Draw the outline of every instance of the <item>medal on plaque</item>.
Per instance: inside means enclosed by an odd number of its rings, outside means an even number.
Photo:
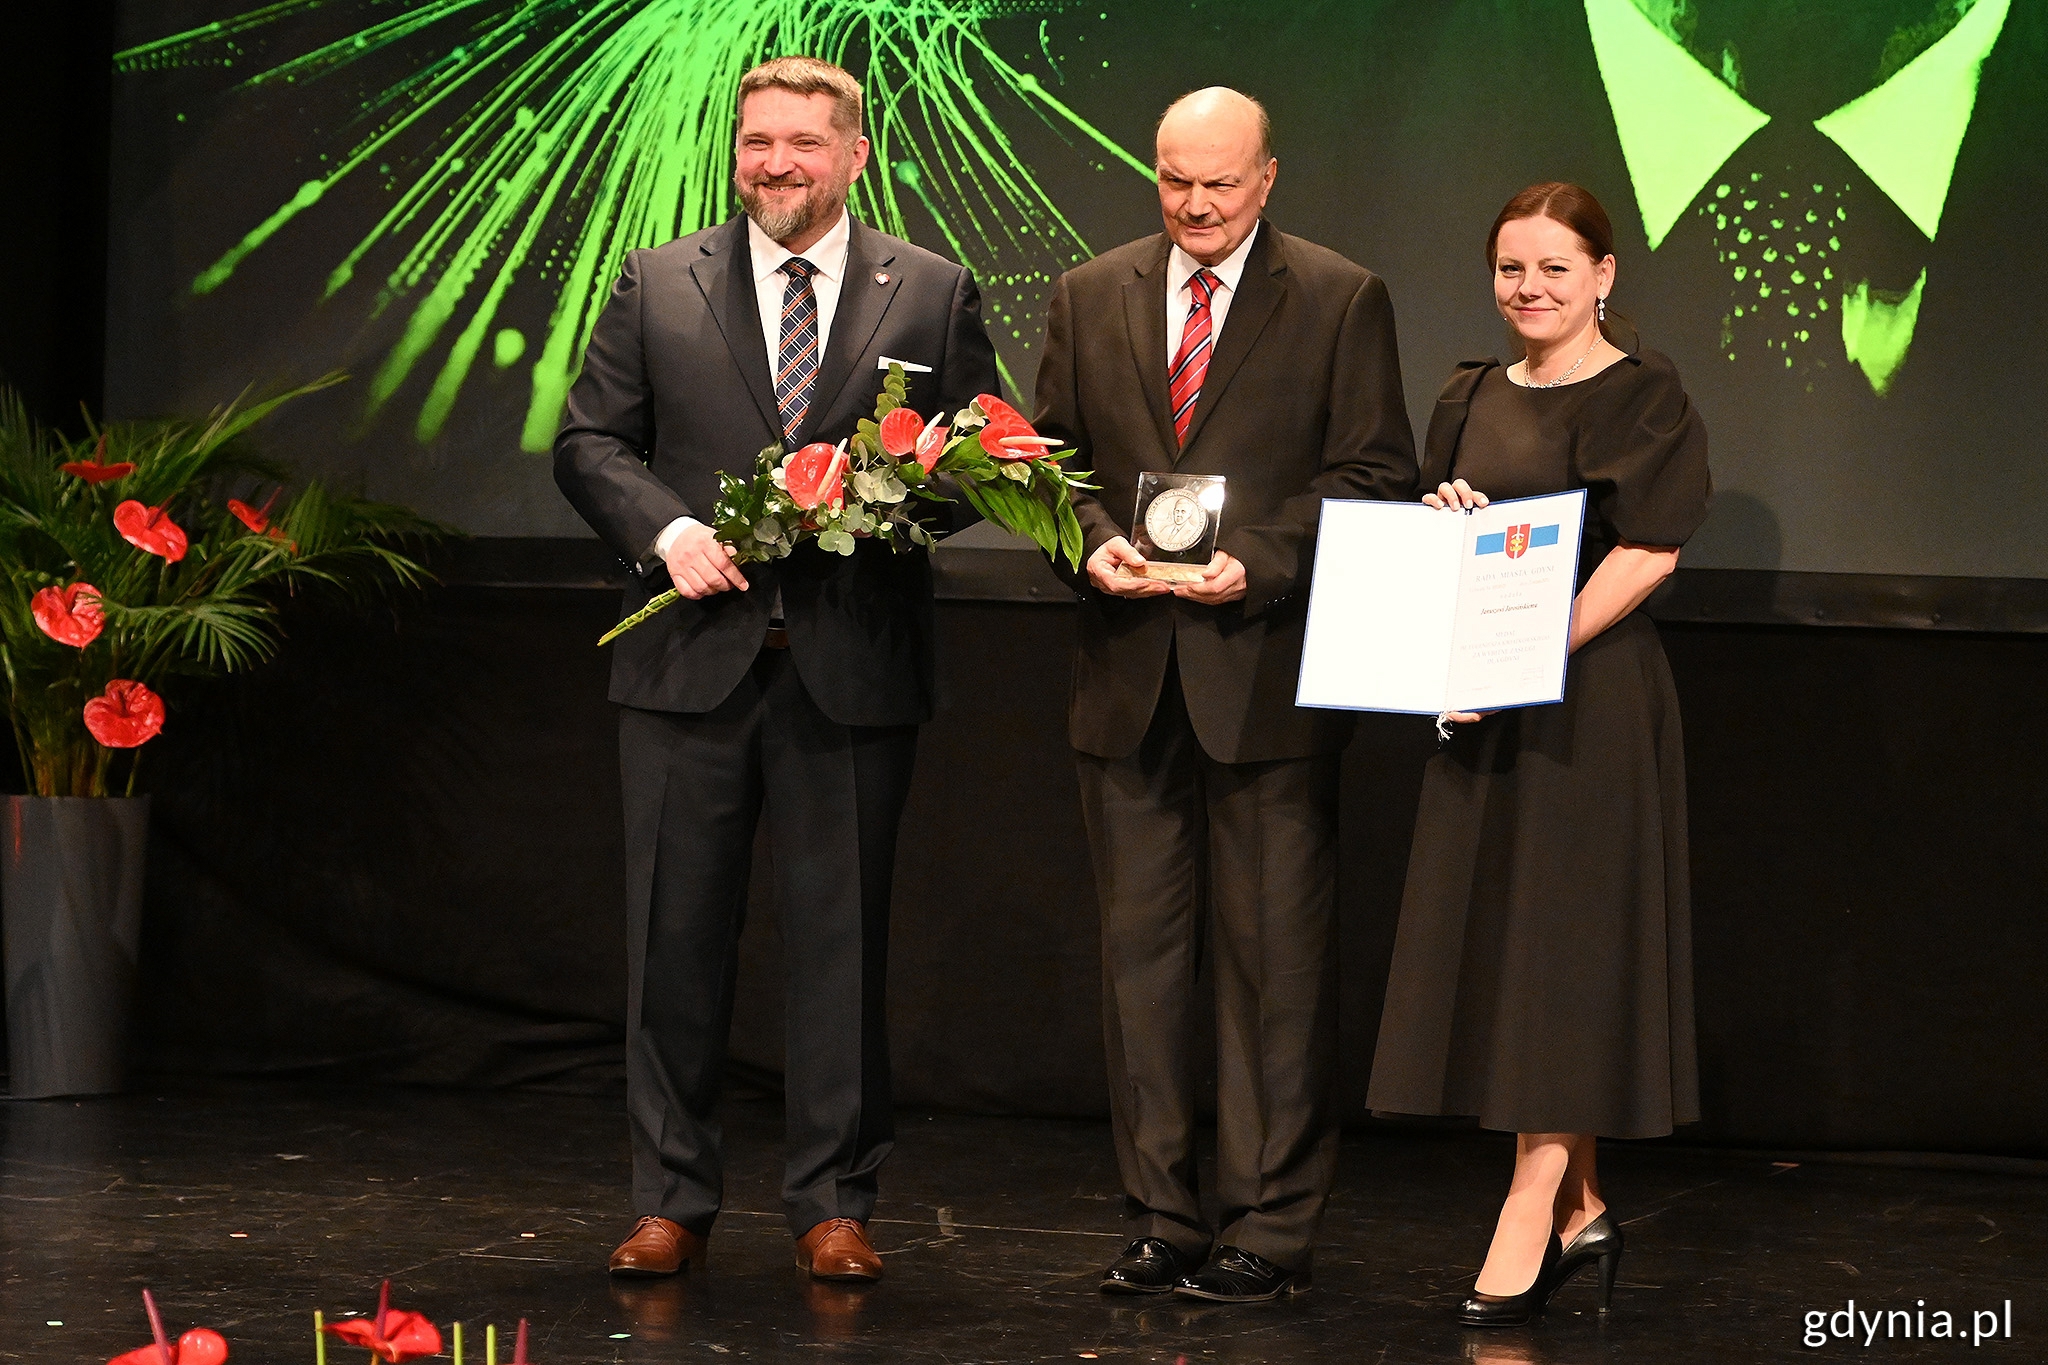
[[[1139,474],[1131,537],[1134,546],[1147,562],[1144,570],[1136,572],[1121,566],[1118,574],[1178,582],[1197,581],[1213,556],[1225,498],[1224,476],[1145,472]]]

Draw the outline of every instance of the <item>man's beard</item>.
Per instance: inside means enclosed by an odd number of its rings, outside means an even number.
[[[758,186],[736,182],[736,190],[748,215],[772,241],[784,242],[837,218],[846,201],[846,187],[834,187],[814,180],[808,183],[807,192],[800,203],[784,206],[773,205]]]

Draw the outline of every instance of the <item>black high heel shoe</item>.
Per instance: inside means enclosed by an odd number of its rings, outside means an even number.
[[[1529,1288],[1516,1295],[1500,1296],[1475,1292],[1464,1300],[1457,1315],[1461,1324],[1470,1327],[1503,1327],[1524,1325],[1542,1309],[1554,1284],[1553,1277],[1563,1254],[1560,1240],[1554,1232],[1547,1243],[1541,1265]]]
[[[1600,1313],[1609,1312],[1614,1281],[1625,1243],[1621,1228],[1604,1212],[1589,1222],[1563,1251],[1553,1271],[1545,1297],[1554,1292],[1584,1266],[1597,1260],[1600,1266]]]

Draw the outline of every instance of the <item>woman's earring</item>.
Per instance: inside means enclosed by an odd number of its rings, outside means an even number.
[[[1599,296],[1597,308],[1598,306],[1597,320],[1604,323],[1606,319],[1605,300],[1604,296]]]

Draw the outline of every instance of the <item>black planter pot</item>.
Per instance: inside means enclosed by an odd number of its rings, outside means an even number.
[[[112,1093],[124,1085],[129,1021],[137,976],[149,797],[101,798],[0,796],[0,956],[4,956],[10,1091],[15,1098]]]

